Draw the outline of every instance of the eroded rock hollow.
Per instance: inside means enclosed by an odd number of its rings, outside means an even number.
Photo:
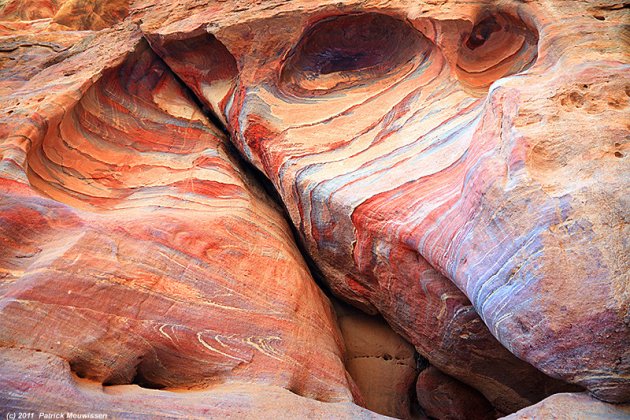
[[[434,418],[441,419],[540,418],[588,413],[592,416],[630,416],[630,261],[628,257],[629,112],[628,5],[612,1],[331,1],[53,0],[0,0],[0,409],[7,411],[106,413],[113,418],[258,416],[288,418]]]

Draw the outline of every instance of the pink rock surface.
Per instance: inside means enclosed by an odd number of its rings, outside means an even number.
[[[502,419],[508,420],[541,420],[554,419],[558,420],[581,419],[595,420],[596,419],[630,419],[630,405],[626,404],[608,404],[593,398],[585,393],[560,393],[549,397],[541,402],[532,406],[523,409]]]
[[[220,108],[237,147],[274,183],[310,252],[336,294],[368,310],[378,311],[436,367],[481,391],[498,408],[506,412],[527,405],[560,388],[518,359],[523,359],[548,374],[586,387],[601,399],[617,402],[629,400],[627,343],[630,339],[627,320],[629,263],[623,239],[627,226],[623,192],[627,186],[627,55],[622,53],[623,9],[604,2],[444,2],[419,5],[396,1],[268,3],[236,9],[233,3],[195,5],[193,13],[180,11],[176,4],[137,1],[143,31],[155,49],[210,108]],[[226,51],[232,55],[238,71],[223,76],[210,64],[217,55],[226,63]],[[198,58],[182,60],[181,53],[199,41],[214,47],[198,49]]]
[[[172,418],[202,419],[210,417],[217,418],[250,418],[263,416],[281,419],[310,418],[360,419],[385,418],[348,402],[325,403],[302,397],[282,388],[249,383],[222,384],[203,391],[176,392],[145,389],[134,385],[102,386],[102,384],[78,378],[72,374],[66,361],[46,353],[3,348],[0,352],[0,405],[4,413],[19,412],[50,413],[107,414],[109,420],[131,418],[139,419]]]

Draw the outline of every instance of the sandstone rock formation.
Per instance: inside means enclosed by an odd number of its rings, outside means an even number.
[[[5,0],[4,5],[0,11],[0,19],[9,21],[20,20],[34,20],[48,18],[52,18],[52,22],[65,28],[79,30],[100,30],[111,26],[124,20],[129,12],[129,0],[9,0]]]
[[[343,367],[343,345],[329,301],[315,285],[279,209],[230,156],[224,135],[211,125],[165,65],[131,27],[98,35],[87,49],[36,75],[27,84],[4,97],[8,116],[3,125],[0,230],[1,252],[0,345],[46,352],[65,359],[77,375],[109,385],[134,383],[153,388],[196,388],[236,381],[283,387],[299,395],[324,401],[352,401],[354,386]]]
[[[233,56],[238,69],[230,89],[208,66],[205,73],[181,72],[181,78],[209,104],[219,104],[236,145],[276,186],[309,251],[337,294],[367,310],[378,311],[438,368],[480,390],[502,411],[521,407],[545,394],[548,381],[505,351],[493,336],[515,355],[551,375],[586,387],[600,398],[618,403],[629,399],[628,260],[621,231],[626,233],[624,196],[628,167],[625,151],[627,104],[627,58],[618,42],[603,42],[621,35],[624,11],[610,4],[587,2],[488,2],[484,4],[457,1],[416,7],[392,0],[375,11],[371,1],[343,2],[301,2],[299,6],[277,2],[237,10],[217,4],[188,13],[162,2],[144,10],[142,28],[150,42],[169,64],[178,60],[179,45],[188,45],[202,33]],[[199,73],[210,82],[210,88],[200,89]],[[217,49],[200,52],[207,62]]]
[[[442,419],[462,419],[479,420],[496,418],[496,412],[486,399],[477,391],[441,372],[433,366],[430,366],[419,373],[416,387],[418,400],[425,413],[433,418]]]
[[[630,419],[630,404],[607,404],[597,400],[589,396],[585,393],[561,393],[551,396],[539,403],[521,410],[513,414],[502,418],[513,420],[538,420],[555,419],[559,420],[580,419]]]
[[[431,364],[414,387],[412,365],[386,370],[393,389],[415,388],[427,415],[458,418],[512,413],[557,392],[588,390],[598,400],[630,403],[630,261],[628,250],[628,104],[627,5],[613,1],[443,1],[369,0],[325,1],[65,0],[0,0],[0,347],[20,348],[2,352],[9,381],[2,402],[21,409],[41,407],[48,400],[65,408],[81,397],[110,410],[119,400],[128,414],[150,415],[152,404],[192,415],[225,410],[276,410],[257,398],[265,394],[278,403],[277,415],[369,415],[351,404],[388,406],[388,412],[404,418],[411,402],[390,392],[379,402],[368,390],[374,383],[349,355],[365,327],[339,319],[350,349],[347,353],[329,301],[314,282],[282,211],[284,205],[307,257],[332,293],[370,314],[378,313]],[[531,410],[568,410],[566,400],[595,410],[616,410],[583,394],[562,394]],[[281,204],[271,199],[248,164],[253,165],[278,193]],[[19,379],[34,368],[42,386]],[[220,394],[231,403],[202,405],[201,399],[221,400]],[[376,334],[389,346],[392,331]],[[38,363],[58,372],[48,379]],[[324,406],[299,397],[340,403]],[[399,340],[407,361],[412,350]],[[173,394],[185,388],[196,395]],[[57,397],[54,387],[69,390]],[[146,397],[147,406],[132,408]]]
[[[620,118],[628,99],[623,92],[623,57],[617,48],[597,49],[598,61],[553,39],[554,30],[571,30],[551,23],[545,16],[548,5],[508,3],[483,8],[451,2],[452,9],[426,6],[421,12],[391,1],[385,14],[374,13],[365,1],[326,5],[319,2],[298,8],[279,4],[235,12],[217,5],[188,15],[160,3],[144,16],[142,28],[153,46],[177,72],[178,51],[198,38],[203,21],[215,48],[207,48],[195,62],[207,62],[218,50],[230,52],[238,65],[239,75],[215,78],[211,67],[179,74],[210,106],[218,104],[241,152],[273,181],[315,260],[336,292],[354,303],[380,312],[435,365],[481,390],[497,407],[508,410],[540,397],[542,379],[507,353],[490,335],[467,300],[448,280],[452,280],[473,302],[478,313],[507,348],[551,374],[586,386],[602,398],[618,402],[628,397],[626,345],[629,333],[622,317],[627,306],[627,264],[615,226],[622,226],[620,197],[625,161],[614,154],[621,138]],[[566,121],[580,121],[588,116],[558,110],[558,99],[574,85],[559,84],[551,66],[565,63],[569,74],[596,97],[611,97],[612,105],[598,106],[594,100],[591,111],[612,121],[598,143],[588,144],[580,140],[595,133],[565,131]],[[562,183],[561,171],[572,170],[563,157],[545,150],[573,141],[575,150],[611,152],[585,162],[593,168],[589,176]],[[594,43],[609,31],[619,30],[620,13],[611,11],[607,25],[598,24],[582,3],[563,12],[576,15],[573,26],[592,24],[597,30],[585,40]],[[585,284],[602,285],[589,291],[589,311],[581,310]],[[420,319],[442,315],[429,331],[422,331]],[[592,332],[571,325],[605,320]],[[464,372],[452,363],[453,352],[469,363]],[[608,186],[592,184],[591,175],[613,180]],[[590,208],[604,205],[612,210],[605,218]],[[565,255],[575,255],[581,264],[569,263]],[[211,87],[200,89],[200,73]],[[381,43],[384,35],[398,42]],[[544,92],[558,92],[555,101]],[[233,80],[233,88],[225,87],[225,80]],[[589,228],[568,229],[567,224]]]
[[[418,370],[418,365],[415,350],[412,345],[393,332],[382,318],[368,315],[346,305],[335,303],[334,307],[337,314],[339,326],[346,345],[346,369],[354,380],[362,395],[365,407],[375,412],[397,418],[404,419],[417,417],[409,390],[415,386]]]
[[[263,414],[266,418],[286,419],[307,418],[360,419],[385,418],[348,402],[325,403],[296,395],[285,389],[254,384],[221,384],[208,390],[187,392],[173,392],[140,388],[136,385],[103,386],[99,383],[73,377],[67,362],[57,357],[44,353],[25,350],[3,349],[0,353],[0,399],[3,411],[24,412],[38,410],[45,413],[108,414],[109,419],[130,418],[138,419],[173,418],[200,419],[215,418],[238,418],[251,417],[253,413]]]

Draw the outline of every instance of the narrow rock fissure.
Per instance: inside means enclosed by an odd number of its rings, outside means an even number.
[[[244,173],[246,177],[252,179],[262,187],[267,195],[282,211],[283,216],[291,230],[293,238],[300,252],[306,263],[313,278],[318,286],[329,298],[334,295],[323,279],[323,275],[307,252],[305,246],[297,229],[291,221],[288,210],[280,195],[273,184],[265,174],[245,159],[242,156],[232,142],[228,129],[217,115],[199,99],[192,89],[182,80],[164,60],[160,57],[159,59],[169,68],[174,78],[186,93],[189,98],[195,103],[209,121],[226,136],[227,142],[225,143],[226,149],[231,158],[235,160],[238,166]]]
[[[223,133],[228,140],[225,144],[227,152],[243,172],[246,178],[251,179],[263,188],[264,192],[278,207],[292,232],[292,236],[316,284],[331,301],[339,317],[340,305],[344,305],[333,293],[325,281],[322,273],[308,253],[303,240],[297,229],[291,220],[288,210],[279,193],[267,176],[243,157],[231,141],[229,130],[215,113],[205,105],[180,77],[162,60],[186,93],[213,125]],[[415,350],[411,344],[394,332],[381,315],[370,315],[357,308],[352,309],[370,317],[374,323],[390,330],[390,334],[395,337],[410,348],[412,353],[412,366],[400,362],[401,358],[389,353],[379,355],[361,356],[346,356],[345,364],[347,369],[351,360],[362,358],[377,359],[393,372],[396,367],[400,368],[407,367],[413,377],[404,396],[401,400],[406,401],[407,412],[398,417],[413,418],[422,418],[422,410],[417,399],[415,389],[415,379],[420,371],[426,366],[426,362]],[[365,378],[352,378],[359,383],[362,393],[375,394],[380,393],[379,384],[379,377],[384,372],[374,371],[372,376],[365,385]],[[381,414],[391,415],[395,414],[390,407],[378,407],[384,403],[380,401],[368,401],[365,407]],[[132,383],[145,388],[162,389],[145,380],[139,370]],[[353,339],[349,334],[342,334],[347,347],[353,345],[348,341]],[[379,400],[372,395],[367,400]]]

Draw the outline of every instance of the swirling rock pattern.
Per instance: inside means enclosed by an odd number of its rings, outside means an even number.
[[[279,403],[274,415],[369,415],[350,403],[365,404],[344,365],[344,345],[328,300],[315,285],[278,203],[269,198],[229,143],[270,180],[322,278],[336,295],[369,313],[378,313],[433,366],[422,373],[416,389],[429,415],[462,417],[467,408],[479,415],[513,412],[557,392],[586,389],[598,399],[619,403],[630,401],[628,210],[628,59],[625,44],[627,6],[613,1],[500,1],[312,0],[252,2],[248,0],[12,1],[0,1],[0,271],[0,347],[19,348],[2,350],[3,405],[24,409],[43,407],[47,401],[66,408],[78,399],[129,415],[150,416],[153,411],[137,402],[144,398],[160,407],[174,403],[174,415],[274,410],[252,395],[259,393]],[[401,391],[411,383],[416,370],[406,365],[394,381]],[[392,396],[394,414],[406,416],[409,401]],[[38,364],[47,365],[29,381],[24,376]],[[303,403],[301,396],[336,404]],[[435,402],[444,388],[448,407]],[[170,391],[195,390],[189,398]],[[600,402],[597,409],[614,410]]]
[[[234,56],[239,72],[230,89],[205,93],[205,102],[223,104],[222,112],[239,150],[275,184],[310,253],[337,294],[367,310],[378,311],[435,366],[481,391],[499,409],[508,411],[543,397],[553,385],[504,349],[553,376],[587,387],[596,397],[616,403],[630,400],[628,304],[627,209],[627,152],[628,62],[622,43],[624,8],[607,2],[480,2],[446,1],[416,5],[400,1],[266,3],[257,7],[236,8],[214,4],[187,15],[162,1],[152,8],[145,2],[137,2],[145,11],[142,28],[152,45],[166,46],[204,28]],[[181,78],[192,88],[201,82],[188,72]],[[161,50],[167,62],[178,53]]]
[[[323,401],[353,401],[354,385],[343,366],[343,344],[329,301],[314,283],[280,210],[229,153],[225,136],[210,123],[163,62],[150,50],[133,25],[98,34],[85,49],[50,67],[4,98],[8,106],[2,128],[2,174],[0,181],[0,346],[42,351],[65,360],[76,375],[106,385],[138,384],[149,388],[192,389],[237,382],[281,387],[299,395]],[[66,395],[59,404],[69,404],[73,397]],[[63,388],[75,389],[65,378]]]
[[[60,4],[64,1],[59,2],[55,0],[34,0],[28,1],[10,0],[6,0],[0,3],[0,15],[3,20],[25,20],[23,21],[52,18],[59,9]]]

